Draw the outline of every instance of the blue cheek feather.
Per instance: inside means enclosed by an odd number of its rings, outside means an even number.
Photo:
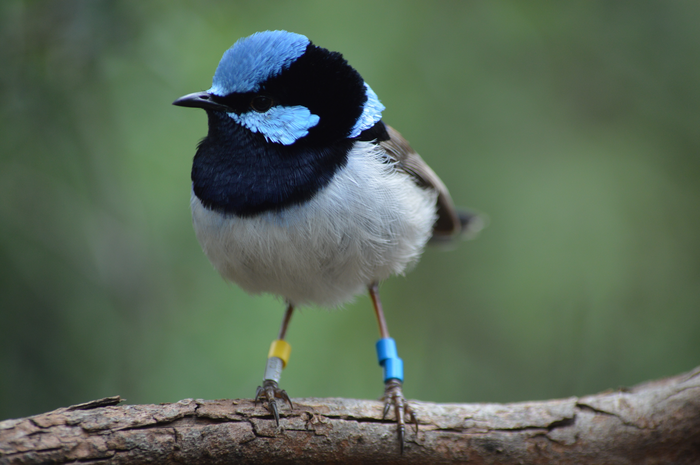
[[[268,142],[279,143],[283,145],[290,145],[299,139],[307,135],[310,129],[319,123],[320,117],[311,113],[305,106],[275,106],[266,112],[262,113],[251,111],[242,114],[228,113],[231,118],[239,124],[253,132],[262,134]]]
[[[381,114],[385,107],[380,102],[376,94],[366,82],[365,85],[367,99],[364,104],[362,113],[353,127],[349,135],[350,139],[359,136],[361,132],[374,126],[381,118]]]

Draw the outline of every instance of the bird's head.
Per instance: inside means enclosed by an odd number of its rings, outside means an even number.
[[[190,94],[175,101],[173,105],[202,108],[210,112],[220,112],[248,131],[262,135],[266,142],[288,146],[303,140],[307,144],[320,145],[357,137],[380,121],[384,108],[373,91],[339,53],[316,46],[305,36],[285,31],[264,31],[239,40],[225,52],[215,72],[211,88],[207,91]]]

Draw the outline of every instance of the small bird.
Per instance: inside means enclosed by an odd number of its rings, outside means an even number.
[[[193,161],[191,207],[196,237],[218,273],[251,294],[270,293],[284,298],[287,306],[278,337],[270,347],[262,384],[257,390],[254,401],[264,401],[279,426],[278,398],[294,408],[286,392],[279,387],[281,372],[288,362],[291,346],[284,340],[294,309],[307,304],[336,307],[368,289],[378,321],[380,338],[376,346],[379,363],[384,369],[384,417],[393,406],[401,448],[403,452],[406,422],[418,424],[416,416],[402,394],[403,362],[388,331],[379,297],[378,284],[392,275],[401,274],[416,262],[429,240],[442,241],[482,228],[479,216],[457,211],[444,184],[398,132],[381,121],[384,108],[374,91],[340,54],[315,45],[305,36],[285,31],[263,31],[239,40],[223,54],[209,90],[185,95],[172,104],[205,109],[208,117],[208,134],[199,144]]]

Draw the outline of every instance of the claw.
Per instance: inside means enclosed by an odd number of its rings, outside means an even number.
[[[272,380],[264,380],[262,386],[257,387],[254,403],[267,401],[267,409],[273,414],[277,426],[279,426],[279,414],[277,404],[275,398],[281,399],[288,403],[291,410],[293,410],[293,405],[285,390],[280,389],[276,381]]]
[[[386,416],[390,409],[391,405],[391,403],[389,402],[385,402],[382,419],[383,421],[386,417]]]
[[[276,422],[276,426],[279,426],[279,415],[277,405],[275,400],[271,399],[270,401],[269,399],[268,406],[269,408],[272,412]]]
[[[405,422],[414,423],[416,432],[418,435],[418,423],[417,418],[413,410],[403,396],[402,391],[402,382],[396,379],[391,379],[385,382],[385,391],[383,399],[385,403],[383,414],[383,419],[385,419],[387,414],[393,405],[397,424],[397,429],[401,453],[403,453],[405,442]]]

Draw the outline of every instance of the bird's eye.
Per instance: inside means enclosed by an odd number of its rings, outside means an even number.
[[[252,98],[250,105],[252,109],[258,112],[265,112],[271,108],[274,103],[271,98],[266,96],[259,95]]]

